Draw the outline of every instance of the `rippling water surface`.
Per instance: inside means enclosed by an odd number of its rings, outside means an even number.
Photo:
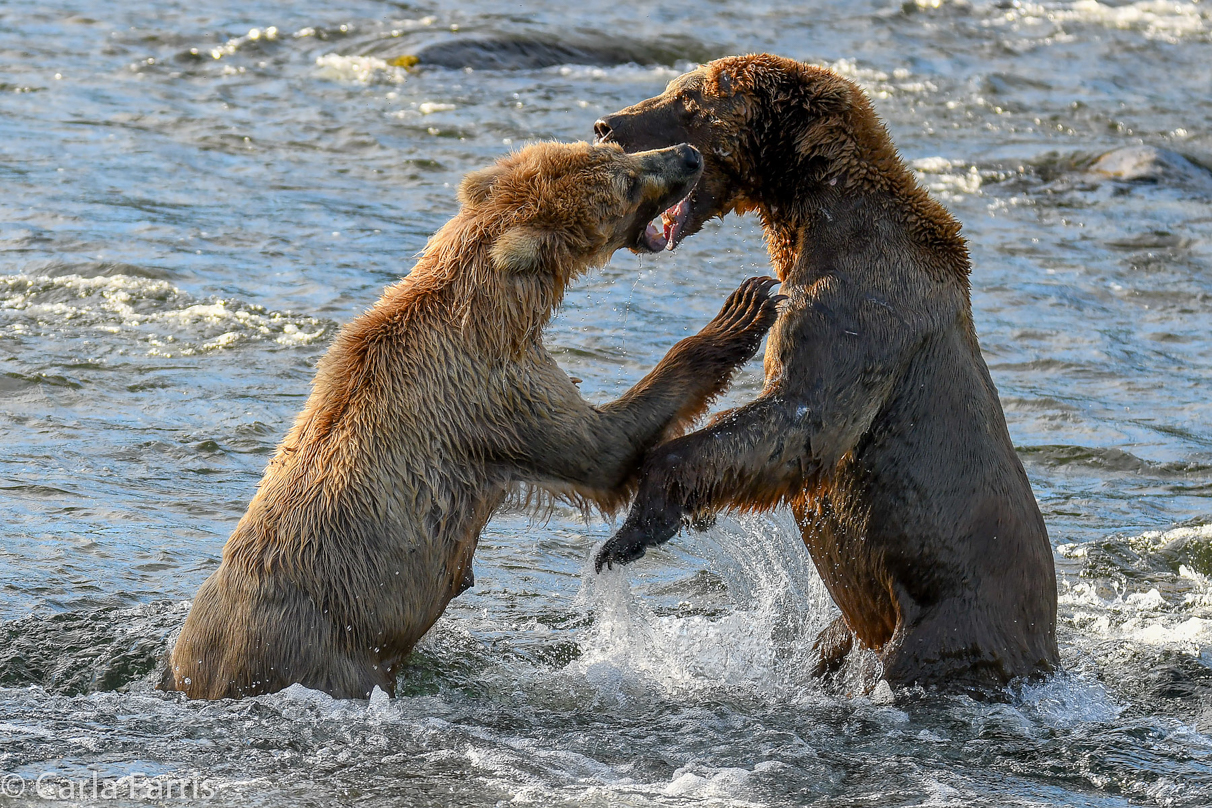
[[[31,785],[13,804],[35,804],[32,780],[49,771],[58,785],[136,775],[204,784],[203,803],[232,805],[1205,806],[1212,804],[1212,165],[1212,5],[1187,0],[741,3],[706,2],[537,4],[214,1],[146,4],[80,1],[0,5],[0,686],[0,770]],[[396,698],[341,702],[300,688],[242,702],[192,703],[150,689],[159,660],[307,391],[315,363],[339,325],[369,305],[453,211],[459,176],[530,138],[585,139],[597,116],[653,94],[696,60],[763,49],[831,66],[864,85],[921,179],[962,219],[974,253],[973,303],[980,336],[1016,442],[1050,527],[1060,576],[1063,676],[1014,690],[1003,705],[908,694],[892,704],[826,696],[806,676],[810,641],[832,609],[787,516],[730,521],[680,539],[624,573],[594,578],[586,560],[611,528],[561,511],[543,525],[505,514],[491,522],[477,555],[476,588],[457,600],[414,655]],[[573,290],[548,342],[593,400],[605,401],[631,385],[677,339],[701,326],[741,278],[765,272],[766,260],[754,221],[716,222],[676,252],[642,260],[625,253]],[[756,361],[724,403],[745,401],[759,388]]]

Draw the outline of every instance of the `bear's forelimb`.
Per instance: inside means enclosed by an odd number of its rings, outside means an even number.
[[[816,467],[809,454],[809,420],[779,395],[769,395],[722,415],[708,428],[665,443],[653,451],[643,466],[639,492],[622,529],[601,548],[594,562],[597,570],[616,562],[624,564],[643,556],[645,548],[670,540],[687,515],[729,507],[751,510],[767,510],[799,492]]]
[[[727,386],[737,367],[752,357],[777,316],[782,296],[769,294],[776,280],[762,277],[745,280],[730,296],[719,313],[698,333],[677,343],[654,369],[616,401],[594,408],[581,398],[580,392],[549,355],[515,381],[530,409],[519,414],[513,445],[490,447],[489,455],[509,458],[517,481],[564,488],[610,512],[624,504],[635,487],[643,455],[659,442],[684,430]]]

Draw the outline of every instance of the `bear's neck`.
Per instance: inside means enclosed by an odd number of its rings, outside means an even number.
[[[432,238],[409,277],[408,291],[399,301],[391,300],[387,305],[399,305],[409,298],[424,295],[436,301],[449,319],[460,326],[467,338],[476,341],[485,352],[515,357],[542,343],[542,334],[562,301],[573,271],[563,267],[551,272],[510,272],[494,266],[489,255],[495,239],[492,233],[468,227],[456,218]]]
[[[839,150],[843,156],[828,161],[818,156],[803,158],[779,131],[770,131],[767,142],[751,144],[752,169],[760,180],[747,190],[745,209],[756,209],[761,217],[770,258],[781,281],[790,278],[796,265],[818,265],[850,247],[856,251],[870,253],[911,252],[921,270],[938,279],[958,283],[967,291],[970,261],[959,223],[919,185],[886,138],[877,138],[872,146]]]

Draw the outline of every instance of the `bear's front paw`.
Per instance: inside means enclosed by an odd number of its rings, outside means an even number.
[[[595,571],[600,572],[604,564],[612,569],[613,563],[626,564],[643,556],[647,547],[665,543],[678,533],[687,513],[686,507],[663,493],[670,489],[670,478],[680,459],[674,442],[655,451],[644,464],[643,482],[624,524],[614,536],[605,543],[595,558]]]
[[[596,573],[600,573],[603,566],[613,570],[613,564],[625,565],[644,556],[649,543],[642,531],[625,526],[618,533],[606,542],[596,555],[594,563]]]
[[[779,282],[771,277],[756,277],[745,280],[729,297],[718,315],[699,333],[724,347],[728,359],[736,365],[752,358],[766,333],[776,320],[778,313],[778,304],[787,298],[782,295],[770,295],[771,288]]]

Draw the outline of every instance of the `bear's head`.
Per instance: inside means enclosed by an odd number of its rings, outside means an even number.
[[[604,263],[618,248],[626,247],[638,252],[658,252],[666,246],[666,238],[651,220],[686,196],[699,180],[703,163],[697,150],[684,144],[629,154],[616,144],[558,143],[534,143],[501,159],[494,166],[467,174],[458,192],[464,213],[480,223],[493,240],[489,258],[499,270],[518,273],[551,272],[566,281],[588,267]]]
[[[816,183],[835,182],[842,173],[853,177],[891,158],[886,168],[894,171],[899,162],[891,143],[860,88],[832,71],[768,54],[724,58],[704,65],[671,81],[664,93],[597,120],[595,127],[598,143],[618,143],[628,152],[686,142],[700,150],[705,164],[702,178],[685,203],[669,213],[665,224],[670,248],[700,229],[707,220],[735,211],[740,213],[763,206],[778,207],[804,199]]]

